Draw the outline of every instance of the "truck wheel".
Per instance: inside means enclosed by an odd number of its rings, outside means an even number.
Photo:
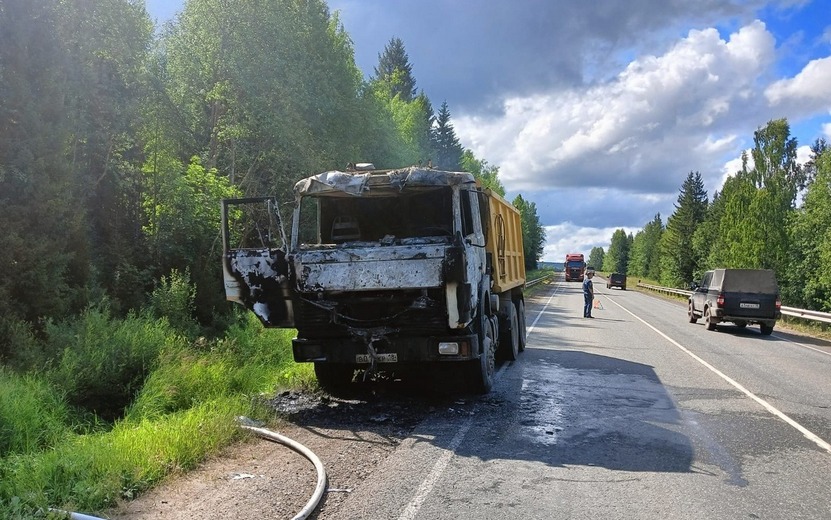
[[[714,331],[716,328],[716,323],[717,322],[713,321],[709,307],[704,309],[704,318],[706,325],[706,329],[709,331]]]
[[[518,299],[515,303],[517,311],[518,331],[518,350],[521,352],[525,350],[527,334],[525,316],[525,307],[523,299]]]
[[[480,339],[479,341],[480,353],[479,359],[470,362],[470,367],[471,381],[474,392],[482,394],[488,393],[492,389],[495,370],[495,329],[489,317],[483,312],[486,304],[483,300],[480,304],[479,312],[480,314],[477,320],[477,333]]]
[[[773,325],[767,325],[763,323],[761,325],[760,323],[760,328],[761,334],[767,336],[772,334],[774,327]]]
[[[695,314],[693,309],[693,305],[691,301],[688,305],[688,315],[689,323],[696,323],[698,319]]]
[[[512,361],[517,359],[519,351],[519,342],[518,338],[519,334],[518,316],[514,305],[511,301],[506,307],[506,315],[505,320],[508,325],[500,330],[500,343],[499,345],[500,357],[507,360]]]
[[[344,390],[352,381],[354,374],[354,368],[350,365],[337,363],[319,362],[314,362],[314,369],[319,385],[327,391],[335,393]]]

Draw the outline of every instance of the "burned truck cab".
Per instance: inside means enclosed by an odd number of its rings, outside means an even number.
[[[254,311],[265,326],[297,328],[292,351],[297,362],[314,362],[319,381],[327,387],[350,381],[356,369],[402,369],[428,362],[473,361],[486,378],[491,377],[499,324],[493,316],[500,300],[491,298],[490,266],[486,246],[489,201],[471,174],[412,167],[403,169],[376,171],[331,171],[303,179],[294,188],[295,199],[288,242],[279,247],[262,247],[247,250],[232,248],[226,239],[225,270],[227,296]],[[279,221],[282,215],[272,207],[273,221]],[[232,213],[223,205],[223,217]],[[234,235],[225,224],[226,236]]]

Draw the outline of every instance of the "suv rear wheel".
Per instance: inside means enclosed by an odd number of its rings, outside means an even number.
[[[771,335],[773,331],[774,327],[773,325],[769,325],[762,323],[760,326],[761,334],[764,335]]]
[[[688,302],[688,315],[689,323],[696,323],[698,319],[695,314],[693,310],[693,306],[692,302]]]
[[[707,331],[714,331],[716,328],[716,322],[712,318],[709,306],[704,311],[704,318],[706,325]]]

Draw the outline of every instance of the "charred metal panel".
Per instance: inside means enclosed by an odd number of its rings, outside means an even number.
[[[244,305],[255,313],[264,325],[278,327],[291,327],[294,323],[293,300],[287,277],[287,265],[284,254],[281,250],[260,249],[239,249],[229,251],[226,255],[225,280],[226,298]]]
[[[297,290],[303,293],[327,291],[358,291],[441,287],[443,280],[445,246],[438,244],[422,245],[415,246],[356,247],[298,252],[294,258],[297,277]]]
[[[447,172],[418,167],[411,167],[402,169],[368,173],[350,173],[338,171],[330,171],[304,179],[295,184],[294,190],[297,197],[313,194],[334,193],[339,192],[350,195],[358,196],[382,187],[393,188],[399,191],[409,187],[448,186],[456,186],[466,184],[475,185],[475,180],[472,174],[463,172]]]

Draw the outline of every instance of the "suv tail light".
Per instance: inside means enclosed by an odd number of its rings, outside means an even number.
[[[781,311],[781,301],[779,297],[777,297],[775,301],[775,304],[777,311]]]
[[[721,293],[720,293],[717,298],[716,301],[717,306],[719,307],[723,307],[725,302],[725,298],[723,294]]]

